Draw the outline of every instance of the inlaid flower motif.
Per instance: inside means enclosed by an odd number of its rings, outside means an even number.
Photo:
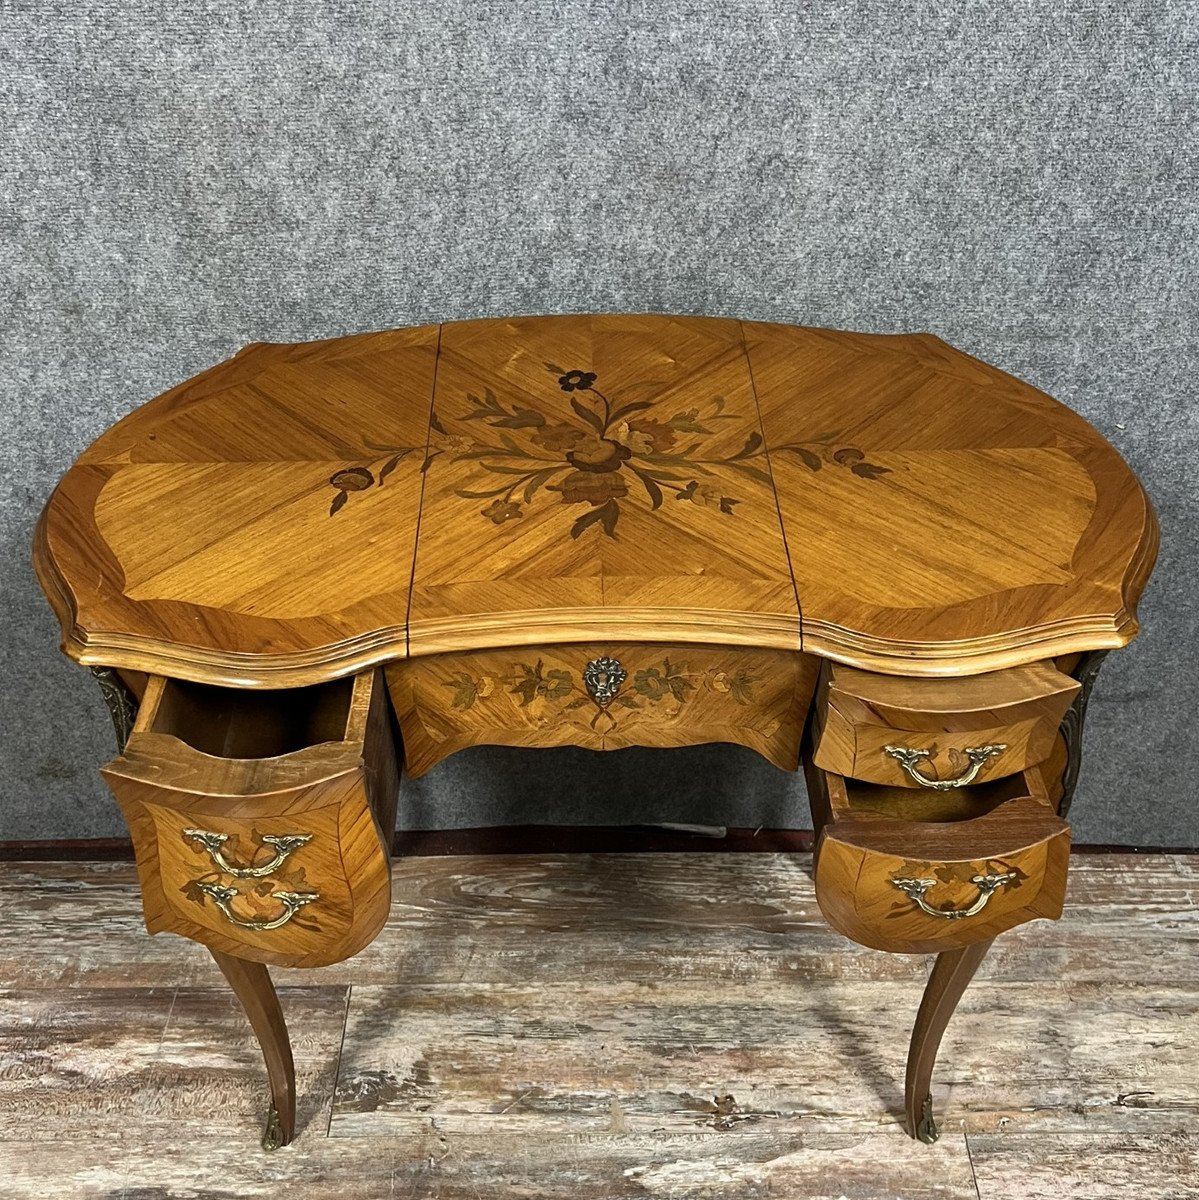
[[[712,485],[691,480],[683,491],[675,499],[686,500],[701,507],[720,507],[726,498],[722,494],[721,489]]]
[[[367,490],[375,484],[375,477],[372,471],[363,467],[349,467],[337,471],[329,478],[329,484],[337,490],[337,494],[331,502],[330,515],[334,515],[346,503],[349,493]]]
[[[743,499],[725,489],[735,475],[773,488],[762,433],[751,431],[738,451],[705,454],[703,438],[712,435],[720,423],[738,419],[719,396],[662,417],[651,412],[653,401],[638,399],[617,403],[596,387],[597,373],[545,363],[562,391],[570,395],[568,419],[556,421],[525,403],[506,402],[488,388],[467,398],[470,408],[459,420],[479,423],[496,432],[489,438],[475,437],[466,448],[453,448],[439,420],[433,426],[442,439],[425,464],[439,453],[452,453],[454,461],[472,461],[496,480],[495,486],[459,488],[459,497],[490,501],[480,514],[498,525],[520,518],[541,490],[557,492],[563,504],[587,505],[587,511],[576,517],[569,531],[575,540],[593,526],[615,539],[622,503],[635,485],[643,489],[652,511],[659,509],[667,496],[728,517]],[[859,447],[836,445],[837,431],[776,447],[780,457],[816,472],[827,462],[867,479],[878,479],[890,469],[867,461]]]
[[[445,686],[449,687],[455,692],[451,707],[465,711],[470,710],[478,699],[486,698],[494,693],[496,682],[492,676],[484,675],[476,678],[465,672],[458,672],[453,679],[446,682]]]
[[[489,519],[498,526],[509,520],[522,518],[524,514],[520,504],[497,499],[481,511],[481,514]]]
[[[337,492],[330,505],[329,515],[333,516],[345,505],[351,493],[364,491],[376,485],[382,487],[388,477],[407,456],[416,452],[418,447],[380,445],[368,441],[364,443],[365,448],[379,453],[381,464],[376,472],[365,466],[348,466],[337,471],[329,478],[329,483]]]
[[[627,495],[629,488],[619,473],[606,471],[602,472],[576,470],[565,477],[557,487],[560,492],[564,503],[586,503],[596,506],[601,505],[610,500],[616,500]],[[555,486],[550,485],[552,491]]]
[[[619,442],[629,447],[633,452],[644,455],[671,450],[676,441],[676,434],[669,424],[645,417],[621,421],[613,431],[613,437]]]
[[[547,449],[559,451],[569,450],[588,435],[576,426],[565,423],[559,423],[540,428],[532,436],[532,440],[537,444]]]
[[[619,470],[622,464],[631,457],[632,452],[629,447],[609,439],[594,437],[584,437],[564,456],[570,464],[580,470],[600,473]]]
[[[743,667],[731,673],[724,671],[710,671],[707,680],[708,686],[719,695],[730,695],[738,704],[747,705],[753,702],[753,686],[759,682],[759,677],[750,675]]]
[[[590,389],[598,377],[595,373],[578,370],[571,370],[562,374],[559,378],[559,385],[564,392],[570,392]]]
[[[337,471],[331,476],[329,481],[332,486],[343,492],[357,491],[364,490],[374,485],[375,479],[373,474],[368,468],[352,467]]]
[[[654,703],[670,695],[677,703],[682,704],[688,692],[695,690],[695,686],[686,676],[686,666],[672,665],[668,657],[661,665],[643,669],[636,672],[633,683],[634,690]]]

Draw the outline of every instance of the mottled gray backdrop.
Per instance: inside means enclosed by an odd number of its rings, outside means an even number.
[[[1199,221],[1196,217],[1199,9],[1169,0],[964,0],[940,4],[898,0],[807,6],[788,0],[347,2],[148,4],[135,0],[0,0],[0,318],[4,671],[0,838],[116,836],[123,826],[95,771],[112,749],[107,719],[86,675],[57,654],[58,630],[29,570],[29,539],[38,508],[74,456],[120,414],[250,342],[299,340],[439,319],[533,312],[644,310],[723,314],[879,331],[929,330],[1057,395],[1105,431],[1145,480],[1163,519],[1163,555],[1143,608],[1144,636],[1107,665],[1094,700],[1075,830],[1079,840],[1196,845],[1196,652]],[[802,785],[741,751],[705,748],[692,752],[617,752],[598,771],[587,753],[468,751],[404,790],[404,824],[425,827],[533,821],[616,823],[663,820],[807,826]]]

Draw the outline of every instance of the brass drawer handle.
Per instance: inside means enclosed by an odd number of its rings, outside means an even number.
[[[891,882],[910,897],[921,910],[928,915],[948,920],[958,920],[974,916],[983,910],[992,895],[1002,886],[1015,881],[1016,872],[1009,872],[1002,874],[989,874],[976,876],[971,880],[979,889],[979,895],[967,908],[946,910],[936,909],[929,905],[925,899],[925,893],[937,883],[936,879],[920,878],[894,878]]]
[[[984,765],[991,759],[1001,754],[1008,748],[1006,744],[992,744],[963,749],[971,763],[962,774],[953,779],[941,780],[930,779],[920,773],[918,766],[921,760],[931,758],[931,751],[891,745],[884,746],[884,753],[896,759],[912,779],[922,786],[934,790],[943,791],[966,786],[974,782]]]
[[[196,829],[185,829],[182,835],[203,847],[208,853],[217,869],[223,873],[239,879],[260,878],[270,875],[280,867],[290,855],[310,841],[312,835],[265,835],[261,837],[261,843],[275,847],[275,857],[269,862],[257,867],[237,867],[224,858],[222,848],[229,835]]]
[[[243,928],[258,931],[270,931],[285,925],[302,907],[319,900],[319,893],[299,893],[287,891],[272,892],[272,898],[281,902],[285,909],[279,917],[266,921],[245,920],[237,916],[232,910],[231,903],[239,894],[237,889],[223,885],[197,881],[196,886],[211,898],[226,918],[232,923]]]

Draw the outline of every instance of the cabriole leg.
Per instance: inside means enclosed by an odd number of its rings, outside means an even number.
[[[934,1143],[939,1135],[932,1113],[931,1080],[937,1054],[944,1032],[957,1005],[992,944],[993,939],[975,943],[963,948],[938,954],[918,1010],[909,1050],[905,1089],[905,1101],[908,1129],[912,1137],[926,1143]]]
[[[263,1149],[270,1151],[289,1144],[294,1137],[296,1101],[294,1063],[288,1034],[277,995],[265,965],[237,958],[210,948],[210,952],[241,1003],[259,1043],[267,1069],[272,1099],[262,1140]]]

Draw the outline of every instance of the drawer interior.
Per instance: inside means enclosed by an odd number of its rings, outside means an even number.
[[[862,813],[879,814],[907,822],[940,823],[967,821],[991,812],[1009,800],[1027,795],[1043,796],[1043,791],[1032,772],[1026,772],[963,788],[939,792],[873,784],[845,778],[843,796],[837,806],[838,816]]]
[[[148,694],[145,701],[150,710],[144,725],[139,722],[139,731],[167,734],[208,755],[228,759],[253,759],[278,757],[315,744],[345,740],[355,679],[349,677],[308,687],[265,691],[227,688],[172,679],[151,680],[162,685],[158,697]]]

